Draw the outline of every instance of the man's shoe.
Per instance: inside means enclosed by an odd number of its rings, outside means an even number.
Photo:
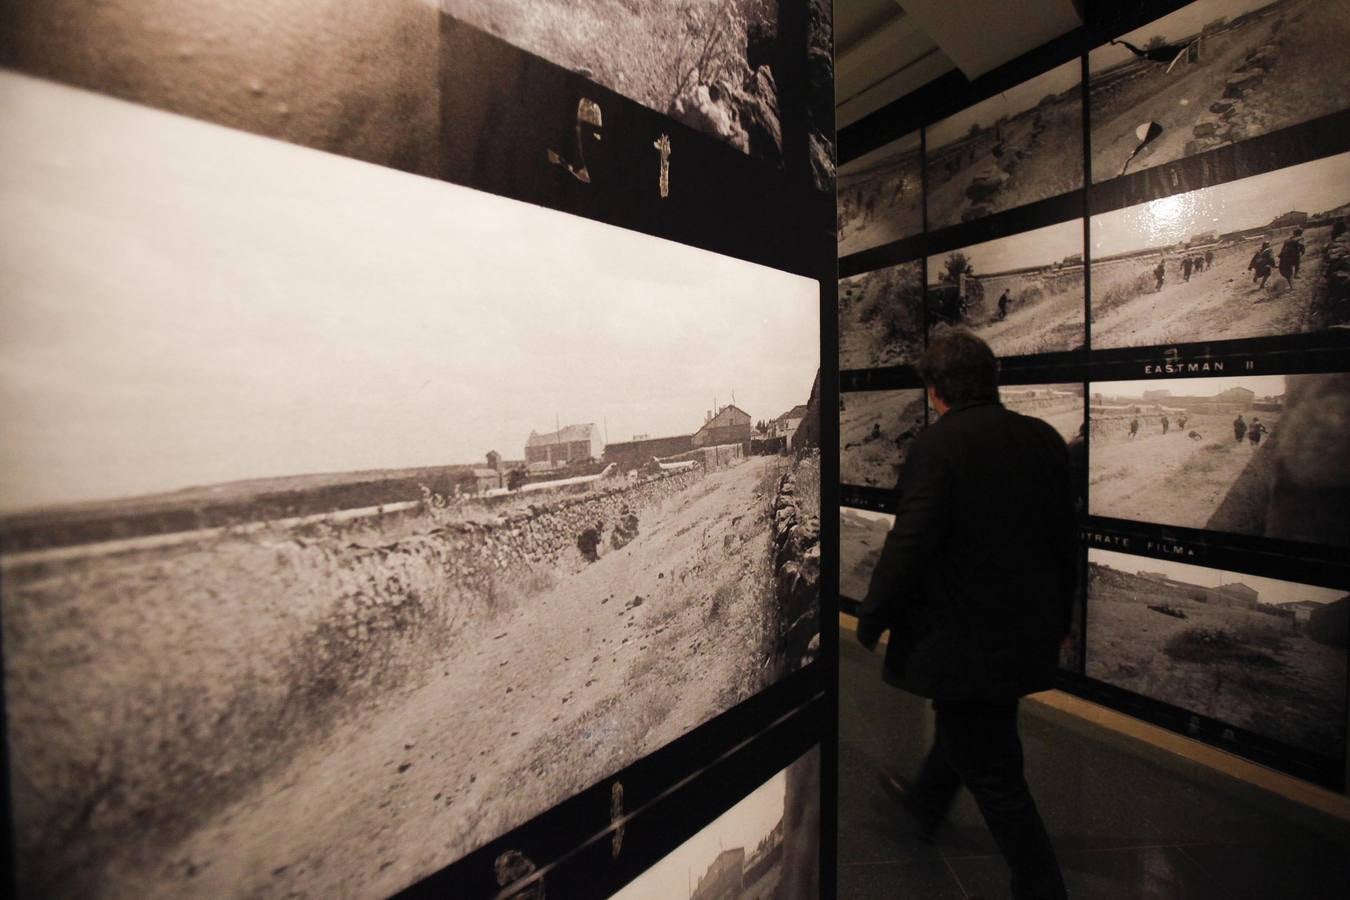
[[[916,835],[921,842],[928,844],[933,843],[937,829],[942,818],[930,808],[922,803],[914,796],[912,788],[909,782],[892,769],[883,766],[879,773],[880,782],[888,795],[914,821],[916,828]]]

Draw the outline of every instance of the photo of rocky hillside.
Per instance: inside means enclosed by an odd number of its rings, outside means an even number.
[[[839,593],[842,598],[860,602],[865,598],[877,562],[886,537],[894,523],[894,515],[847,507],[840,507],[840,578]]]
[[[9,778],[22,897],[379,897],[391,895],[679,737],[813,660],[819,644],[820,490],[817,282],[672,242],[7,72],[0,75],[7,138],[0,145],[0,203],[13,212],[0,234],[7,300],[0,307],[0,393],[7,416],[0,451],[0,551]],[[755,432],[754,421],[773,423],[772,441]]]
[[[1091,110],[1092,181],[1098,182],[1271,132],[1344,109],[1350,86],[1350,66],[1341,50],[1350,42],[1350,3],[1345,0],[1199,0],[1096,49],[1089,54]]]
[[[925,152],[927,227],[931,230],[965,222],[1081,188],[1083,179],[1081,67],[1077,59],[927,127]]]
[[[927,424],[925,392],[921,389],[844,392],[840,397],[840,479],[843,484],[890,490],[895,487],[910,444]]]
[[[923,350],[924,332],[923,321],[924,309],[923,261],[918,260],[841,279],[839,283],[839,365],[841,370],[858,369],[915,364]]]
[[[1269,376],[1209,376],[1146,381],[1089,383],[1090,433],[1089,511],[1092,515],[1337,546],[1350,546],[1350,449],[1350,374]]]
[[[1088,553],[1087,675],[1131,691],[1332,758],[1343,758],[1346,746],[1347,615],[1350,611],[1350,593],[1338,590],[1092,548]]]
[[[1092,252],[1092,343],[1094,348],[1158,345],[1315,332],[1350,325],[1350,239],[1345,218],[1350,211],[1350,157],[1347,153],[1091,217]]]

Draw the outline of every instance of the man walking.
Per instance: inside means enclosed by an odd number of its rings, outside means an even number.
[[[933,700],[937,738],[912,785],[895,773],[883,772],[883,783],[918,824],[921,839],[931,839],[963,784],[971,791],[1011,871],[1014,898],[1065,898],[1065,887],[1051,842],[1025,781],[1017,718],[1019,696],[1051,687],[1061,643],[1069,631],[1076,576],[1076,544],[1068,453],[1063,439],[1044,421],[1008,411],[998,401],[996,360],[988,345],[967,331],[954,331],[934,340],[919,362],[931,405],[942,417],[912,442],[898,485],[901,501],[860,610],[857,637],[870,650],[887,628],[891,631],[883,675],[888,682]]]
[[[1246,422],[1240,412],[1233,423],[1233,428],[1236,441],[1239,445],[1246,435],[1248,428]]]
[[[1153,272],[1155,280],[1155,292],[1161,291],[1165,280],[1165,261],[1160,257],[1159,261]]]

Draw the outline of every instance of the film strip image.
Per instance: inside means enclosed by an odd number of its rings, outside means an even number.
[[[940,121],[926,129],[927,227],[932,230],[964,222],[1081,188],[1083,179],[1081,65],[1076,59]]]
[[[805,68],[811,102],[826,106],[811,115],[811,157],[821,188],[833,184],[832,92],[833,70],[831,4],[826,0],[807,0],[807,47],[793,45],[790,34],[779,27],[779,3],[771,0],[526,0],[433,0],[455,19],[592,80],[644,106],[727,143],[753,157],[781,165],[784,159],[783,82],[789,71]],[[797,65],[805,52],[808,65]]]
[[[1094,349],[1260,337],[1321,331],[1350,325],[1350,240],[1345,217],[1350,210],[1350,152],[1268,173],[1091,217],[1092,256],[1091,339]]]
[[[838,176],[838,255],[842,257],[920,233],[923,229],[923,165],[920,132],[916,131],[874,151],[840,166]]]
[[[1350,459],[1350,374],[1219,376],[1091,383],[1089,511],[1093,515],[1219,532],[1350,547],[1350,477],[1344,460]]]
[[[1096,182],[1159,165],[1339,111],[1350,94],[1350,66],[1341,49],[1350,43],[1350,3],[1340,0],[1199,0],[1092,51],[1089,56],[1091,112],[1092,179]]]
[[[927,306],[930,335],[950,327],[964,326],[989,343],[996,354],[1003,357],[1075,350],[1084,346],[1084,270],[1082,221],[1074,220],[931,256],[927,263]]]
[[[873,368],[914,364],[922,353],[924,344],[924,305],[923,262],[918,260],[839,280],[838,294],[839,314],[839,365],[841,370]]]
[[[820,750],[813,748],[614,895],[615,900],[753,900],[757,898],[781,898],[785,900],[812,900],[820,896]]]
[[[0,241],[7,296],[0,313],[0,393],[7,416],[0,452],[0,530],[6,710],[19,882],[23,896],[389,896],[702,725],[803,665],[818,627],[818,584],[806,575],[819,519],[818,282],[631,231],[11,73],[0,73],[7,132],[0,150],[0,205],[13,212]],[[753,453],[753,419],[777,422],[787,452]],[[786,584],[777,573],[794,560],[804,575]]]
[[[1088,551],[1087,675],[1145,696],[1327,757],[1343,759],[1346,748],[1347,619],[1350,614],[1350,594],[1344,591],[1093,548]]]
[[[894,516],[884,513],[840,506],[840,574],[839,597],[860,602],[866,597],[872,574],[878,561],[886,537],[894,523]]]
[[[1086,419],[1085,388],[1082,383],[1000,385],[999,397],[1004,406],[1015,412],[1041,419],[1049,424],[1068,442],[1083,434]]]
[[[925,393],[922,389],[845,392],[840,395],[840,479],[842,484],[885,489],[894,488],[910,444],[927,424]]]
[[[0,65],[215,123],[431,177],[440,175],[440,85],[437,77],[441,18],[434,0],[387,0],[377,3],[317,0],[301,4],[245,0],[228,3],[164,3],[153,0],[95,3],[84,0],[11,0],[5,3],[6,26],[0,34]]]

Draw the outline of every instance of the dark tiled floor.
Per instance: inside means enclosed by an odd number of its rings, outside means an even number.
[[[1087,900],[1133,900],[1139,898],[1300,898],[1350,898],[1350,842],[1344,834],[1320,834],[1119,749],[1024,712],[1022,718],[1028,781],[1056,845],[1071,897]],[[839,897],[845,900],[880,898],[1008,898],[1007,871],[971,798],[963,792],[935,845],[919,843],[877,782],[877,769],[886,762],[912,774],[931,738],[931,713],[924,701],[884,685],[879,678],[880,655],[867,655],[846,630],[841,635],[839,827]]]

